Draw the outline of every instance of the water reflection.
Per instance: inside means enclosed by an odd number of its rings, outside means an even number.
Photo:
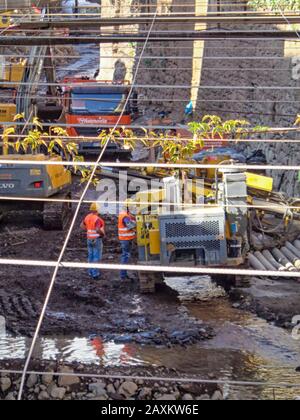
[[[296,373],[294,364],[284,364],[276,363],[247,351],[224,349],[215,349],[198,346],[191,346],[188,350],[184,348],[163,349],[155,347],[142,347],[126,344],[104,343],[100,338],[96,337],[91,340],[86,338],[79,338],[67,339],[62,337],[53,339],[44,338],[39,341],[35,351],[34,357],[46,360],[57,360],[69,362],[79,362],[83,364],[94,364],[106,367],[127,366],[163,366],[203,378],[212,378],[212,375],[221,380],[230,381],[234,380],[293,384],[300,383],[300,375]],[[276,399],[294,398],[300,394],[300,389],[276,389],[275,392],[272,388],[232,385],[227,383],[224,387],[224,392],[229,399],[273,399],[275,394]],[[7,336],[0,338],[0,360],[17,359],[24,359],[30,340],[23,338],[15,338]]]
[[[116,344],[112,342],[105,342],[99,337],[86,338],[82,337],[69,337],[42,338],[38,341],[35,351],[34,357],[39,359],[64,361],[100,365],[104,367],[133,366],[163,366],[176,369],[187,374],[196,375],[200,378],[208,378],[212,375],[216,378],[226,380],[251,381],[294,384],[300,382],[300,374],[295,371],[296,367],[300,365],[300,351],[299,342],[295,341],[288,332],[271,325],[252,314],[232,308],[230,301],[225,298],[213,298],[200,302],[183,302],[180,309],[181,315],[212,324],[216,334],[215,338],[187,348],[177,347],[171,349],[147,346],[139,346],[131,344]],[[300,389],[276,389],[261,387],[240,387],[227,384],[223,389],[228,398],[245,399],[273,399],[275,394],[276,399],[293,398],[300,394]],[[15,338],[2,333],[0,337],[0,360],[17,359],[24,359],[26,350],[30,344],[30,340],[22,337]],[[135,295],[134,300],[138,307],[138,312],[142,309],[139,296]],[[216,293],[215,289],[205,280],[209,293]],[[207,290],[200,288],[198,283],[197,288],[207,296]]]

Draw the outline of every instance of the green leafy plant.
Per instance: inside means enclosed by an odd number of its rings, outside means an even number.
[[[300,10],[300,0],[252,0],[247,4],[251,7],[257,9],[266,9],[276,11],[287,11]]]
[[[49,133],[44,131],[42,123],[35,117],[32,121],[33,128],[29,130],[27,134],[23,136],[18,133],[15,127],[10,127],[4,130],[1,136],[1,141],[3,145],[3,149],[17,154],[31,154],[44,153],[50,156],[60,156],[69,161],[78,162],[84,161],[83,157],[78,155],[78,145],[70,140],[67,131],[59,127],[55,127],[51,128]],[[14,117],[14,121],[24,120],[24,114],[19,114]],[[75,165],[75,172],[81,172],[81,165],[77,167]],[[85,178],[86,173],[84,168],[82,175]]]

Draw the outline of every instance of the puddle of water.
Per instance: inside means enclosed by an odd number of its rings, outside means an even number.
[[[164,366],[170,368],[174,368],[187,374],[196,375],[200,378],[206,378],[213,374],[216,378],[225,380],[260,381],[291,384],[300,383],[300,374],[295,371],[296,367],[300,365],[300,349],[299,342],[293,339],[289,333],[281,329],[271,325],[252,314],[232,308],[230,301],[224,297],[218,298],[211,296],[210,300],[206,299],[209,294],[217,291],[206,278],[202,278],[203,284],[199,284],[199,277],[197,281],[198,292],[202,291],[205,299],[200,302],[182,302],[179,312],[197,321],[203,321],[210,324],[216,330],[216,337],[211,340],[186,348],[181,347],[165,348],[127,344],[104,343],[100,338],[70,337],[60,337],[40,338],[33,357],[46,360],[55,360],[100,365],[106,367],[115,366]],[[24,359],[30,343],[29,339],[1,334],[0,339],[0,360],[17,359]],[[244,399],[270,399],[274,398],[273,390],[266,388],[242,387],[226,385],[224,391],[229,398]],[[276,399],[290,399],[300,395],[300,389],[280,389],[275,392]],[[139,304],[139,296],[135,295],[134,300],[138,312],[142,310]],[[187,286],[182,280],[181,286],[186,296]],[[186,280],[193,289],[193,284],[190,279]]]
[[[205,347],[198,345],[187,348],[180,348],[164,349],[147,346],[143,347],[134,345],[118,345],[114,343],[104,343],[99,339],[90,340],[85,338],[76,338],[70,339],[63,338],[43,338],[39,340],[33,356],[45,360],[58,360],[68,362],[78,362],[89,365],[94,364],[106,367],[129,366],[164,366],[168,368],[174,368],[187,374],[196,375],[200,378],[207,378],[212,375],[221,380],[227,380],[262,381],[274,383],[282,382],[291,384],[300,383],[300,375],[296,373],[294,364],[283,364],[263,358],[252,352],[231,349],[213,348],[213,345]],[[0,360],[17,359],[24,359],[31,340],[22,337],[16,338],[7,336],[0,338]],[[273,389],[260,387],[242,387],[230,385],[225,385],[224,390],[228,398],[235,399],[270,399],[274,398]],[[300,394],[300,389],[276,389],[276,399],[292,399]]]

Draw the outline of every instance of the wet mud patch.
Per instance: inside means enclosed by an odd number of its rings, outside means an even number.
[[[271,279],[251,278],[251,287],[232,290],[230,294],[234,306],[237,308],[254,313],[260,317],[277,326],[289,329],[294,328],[293,319],[295,316],[300,315],[300,284],[293,279]]]

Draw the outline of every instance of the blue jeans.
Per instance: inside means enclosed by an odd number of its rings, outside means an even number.
[[[131,256],[132,246],[132,241],[130,240],[126,240],[124,241],[120,241],[122,254],[121,257],[121,264],[128,264],[130,260]],[[126,279],[127,275],[127,271],[125,270],[121,270],[120,275],[121,279]]]
[[[93,240],[89,239],[87,240],[88,252],[88,262],[91,263],[100,263],[102,259],[103,247],[103,243],[101,238],[100,238]],[[88,271],[89,275],[94,278],[98,277],[102,274],[101,273],[98,269],[90,268]]]

